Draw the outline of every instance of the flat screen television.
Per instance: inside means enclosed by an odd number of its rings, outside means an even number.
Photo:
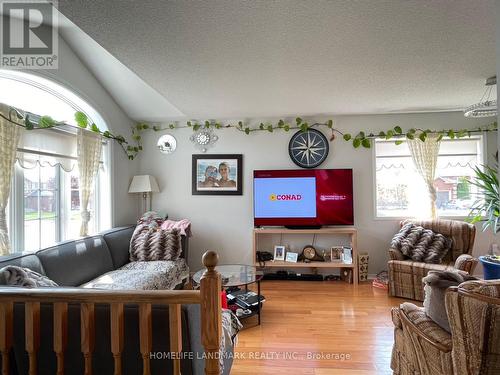
[[[299,228],[304,227],[317,227],[331,225],[354,225],[353,202],[353,190],[352,169],[314,169],[310,170],[254,170],[254,226],[283,226]]]

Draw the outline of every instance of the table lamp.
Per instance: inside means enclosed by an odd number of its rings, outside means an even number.
[[[149,195],[149,212],[152,208],[152,195],[151,193],[160,191],[156,180],[153,176],[149,175],[137,175],[133,177],[133,178],[129,188],[129,193],[142,193],[143,201],[143,212],[146,211],[147,205],[146,207],[146,202]]]

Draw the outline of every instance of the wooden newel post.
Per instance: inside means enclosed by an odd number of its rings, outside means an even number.
[[[215,269],[218,262],[218,256],[216,252],[212,251],[206,251],[201,259],[206,269],[200,281],[201,311],[201,338],[205,353],[205,375],[220,375],[221,371],[219,362],[220,354],[220,342],[222,334],[221,315],[221,276]]]

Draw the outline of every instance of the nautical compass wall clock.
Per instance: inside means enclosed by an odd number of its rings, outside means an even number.
[[[300,167],[305,168],[313,168],[319,166],[325,160],[328,155],[329,149],[329,144],[327,139],[323,134],[323,133],[315,129],[310,129],[305,132],[299,131],[294,134],[290,140],[289,145],[289,155],[293,162]]]

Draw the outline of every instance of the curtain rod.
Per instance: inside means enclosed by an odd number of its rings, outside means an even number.
[[[32,150],[21,148],[17,148],[18,153],[19,152],[31,154],[46,156],[60,158],[68,159],[77,161],[78,159],[77,157],[66,155],[53,153],[41,151]],[[105,163],[103,161],[99,161],[100,165],[101,164]]]

